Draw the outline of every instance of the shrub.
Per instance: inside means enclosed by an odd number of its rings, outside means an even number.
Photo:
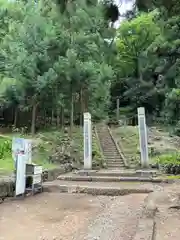
[[[0,159],[2,159],[6,156],[8,156],[6,155],[11,153],[11,151],[12,141],[10,139],[6,140],[8,139],[4,140],[3,138],[4,141],[1,141],[0,144]]]
[[[161,167],[166,174],[173,174],[175,175],[180,174],[180,153],[171,153],[173,154],[169,154],[158,156],[155,161],[156,161],[157,164],[158,162],[159,167]]]

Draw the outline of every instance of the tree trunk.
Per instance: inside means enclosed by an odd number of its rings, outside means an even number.
[[[51,124],[53,127],[54,119],[54,110],[52,108],[51,115]]]
[[[79,96],[80,102],[80,126],[84,125],[83,124],[83,91],[81,87],[80,94],[80,98]]]
[[[64,107],[62,105],[61,110],[61,126],[63,129],[64,125]]]
[[[36,131],[36,112],[38,104],[34,104],[32,108],[32,113],[31,128],[31,134],[34,135]]]
[[[84,97],[84,112],[88,112],[88,93],[85,92]]]
[[[44,127],[46,128],[47,127],[46,114],[46,109],[44,109]]]
[[[56,118],[57,122],[57,126],[59,129],[60,125],[60,113],[59,108],[58,106],[56,111],[57,115],[57,120]]]
[[[14,123],[13,124],[15,128],[17,127],[17,123],[18,113],[18,107],[15,107],[14,118]]]
[[[70,121],[70,135],[72,136],[73,127],[74,123],[74,97],[72,92],[71,97],[71,106]]]

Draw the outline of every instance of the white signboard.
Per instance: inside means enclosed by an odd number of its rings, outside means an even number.
[[[13,138],[12,143],[12,156],[15,163],[16,161],[18,153],[19,154],[24,154],[25,156],[25,162],[27,163],[31,163],[32,161],[32,140],[28,139],[18,138]]]
[[[19,154],[17,155],[16,164],[16,180],[15,195],[17,196],[25,193],[26,175],[25,177],[26,172],[26,168],[25,157],[23,154]]]
[[[36,175],[33,175],[33,184],[38,184],[42,182],[42,175],[40,174]]]
[[[34,169],[34,174],[42,174],[43,170],[42,166],[35,166]]]

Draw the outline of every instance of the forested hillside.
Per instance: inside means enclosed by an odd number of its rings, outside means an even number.
[[[2,123],[16,127],[27,126],[33,134],[39,127],[43,128],[47,124],[61,126],[68,123],[72,128],[74,124],[82,124],[83,111],[90,111],[94,121],[104,119],[115,114],[116,103],[116,97],[120,97],[120,112],[131,117],[135,115],[137,107],[144,106],[152,121],[160,120],[164,123],[173,123],[178,129],[180,112],[179,108],[180,98],[180,4],[177,0],[145,1],[137,0],[133,10],[126,13],[126,19],[116,30],[113,26],[119,15],[118,7],[108,0],[99,3],[95,0],[59,1],[40,0],[36,1],[10,1],[0,0],[0,99]]]
[[[179,15],[180,11],[180,3],[176,0],[147,1],[136,0],[136,7],[130,18],[121,25],[117,31],[117,35],[118,37],[116,43],[118,53],[117,57],[116,80],[112,88],[112,96],[119,95],[122,108],[127,106],[130,112],[135,113],[138,106],[145,106],[147,113],[155,120],[160,120],[164,123],[168,123],[178,125],[180,114],[179,108],[180,94],[180,41],[180,19]]]

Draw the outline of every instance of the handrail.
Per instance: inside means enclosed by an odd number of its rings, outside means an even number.
[[[104,153],[102,149],[102,148],[98,134],[96,126],[94,124],[94,130],[96,138],[98,142],[98,145],[102,155],[103,159],[104,163],[105,161]]]
[[[122,158],[122,159],[126,168],[127,167],[129,166],[125,157],[120,149],[119,145],[118,144],[114,138],[111,131],[109,127],[107,125],[108,130],[112,140],[113,140],[113,141],[115,145],[117,150]]]

